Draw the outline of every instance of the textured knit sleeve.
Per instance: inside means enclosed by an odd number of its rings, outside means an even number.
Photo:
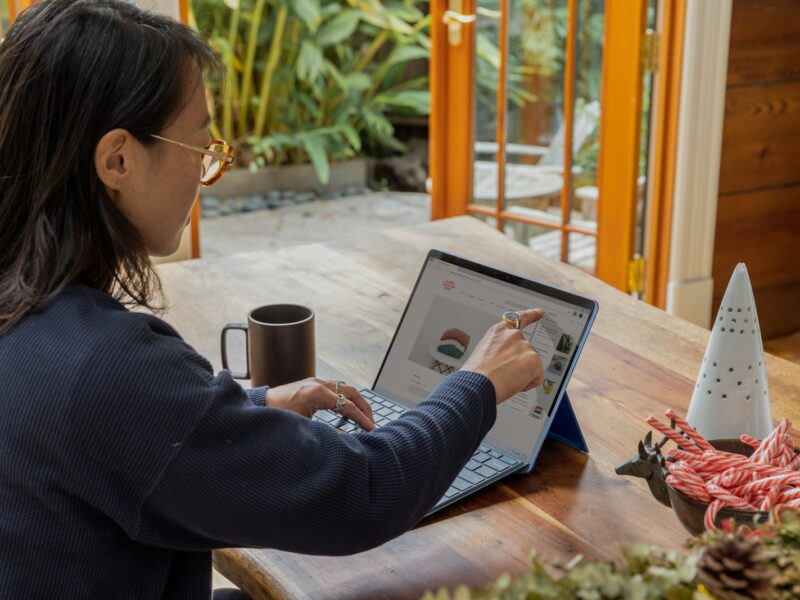
[[[450,375],[418,408],[405,414],[402,418],[371,433],[341,434],[329,427],[284,410],[257,408],[245,401],[238,385],[225,373],[207,383],[213,399],[143,503],[135,539],[148,544],[180,549],[199,550],[230,546],[260,546],[314,554],[351,554],[374,547],[413,527],[436,504],[491,427],[496,417],[494,386],[481,374],[463,372]]]
[[[266,406],[266,397],[268,389],[268,386],[261,386],[263,387],[251,388],[246,388],[245,391],[252,403],[257,406]]]

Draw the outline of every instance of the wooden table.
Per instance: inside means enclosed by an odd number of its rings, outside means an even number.
[[[626,296],[576,268],[539,257],[472,217],[459,217],[414,227],[371,233],[334,243],[291,247],[272,253],[254,253],[159,266],[170,308],[165,318],[219,368],[219,332],[225,322],[244,321],[248,310],[258,305],[283,301],[305,303],[317,311],[318,376],[345,379],[358,386],[371,385],[428,248],[437,247],[595,298],[601,303],[599,315],[568,390],[591,452],[588,456],[547,440],[531,475],[512,477],[434,515],[412,531],[376,549],[351,557],[315,557],[262,549],[224,550],[215,553],[216,568],[255,598],[415,598],[432,588],[487,584],[503,572],[526,571],[531,548],[547,559],[567,561],[577,553],[593,558],[616,556],[620,545],[638,540],[679,547],[687,536],[672,513],[653,499],[643,480],[616,476],[614,466],[630,458],[647,427],[642,419],[670,407],[686,412],[709,332]],[[800,367],[776,357],[767,356],[774,417],[799,418]]]

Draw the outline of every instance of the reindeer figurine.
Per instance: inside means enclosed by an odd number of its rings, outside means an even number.
[[[664,457],[661,453],[661,447],[669,440],[666,436],[657,444],[652,446],[652,431],[648,431],[643,440],[639,441],[638,448],[638,454],[633,456],[630,460],[616,467],[615,472],[619,475],[626,475],[644,478],[647,482],[651,492],[658,501],[667,506],[671,506],[665,480]]]

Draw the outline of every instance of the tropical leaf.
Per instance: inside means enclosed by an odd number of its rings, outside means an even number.
[[[393,108],[399,108],[412,109],[419,114],[429,114],[430,110],[430,92],[427,90],[402,90],[394,93],[386,93],[377,95],[373,100],[373,104],[377,105],[381,105]]]
[[[361,141],[359,136],[357,132],[354,128],[349,125],[343,125],[340,129],[341,132],[346,139],[348,143],[353,149],[357,151],[361,149]]]
[[[332,2],[322,6],[320,9],[320,14],[323,20],[325,20],[339,13],[342,9],[342,5],[336,2]]]
[[[348,88],[354,90],[365,90],[369,88],[371,84],[371,79],[367,73],[353,73],[346,76],[345,80],[346,80]]]
[[[326,185],[329,181],[330,175],[330,168],[323,141],[317,137],[313,136],[304,136],[302,139],[303,149],[309,158],[317,176],[321,183]]]
[[[249,159],[249,167],[257,169],[272,164],[311,162],[323,181],[330,162],[362,153],[383,155],[404,150],[386,113],[424,114],[428,111],[427,76],[407,80],[406,69],[412,61],[429,59],[430,43],[428,32],[431,17],[420,12],[424,0],[243,0],[235,12],[218,0],[192,0],[192,22],[220,54],[226,67],[228,85],[219,76],[208,80],[213,105],[220,106],[219,126],[224,126],[226,113],[236,121],[243,159]],[[258,3],[263,1],[263,12],[258,15]]]
[[[300,18],[311,33],[316,33],[321,21],[320,7],[318,0],[291,0],[294,13]]]
[[[406,62],[418,59],[428,59],[430,56],[430,52],[428,49],[417,46],[410,45],[406,46],[400,46],[392,53],[388,61],[392,65]]]
[[[321,48],[308,40],[304,40],[301,44],[301,46],[297,61],[296,68],[297,75],[300,80],[305,82],[310,83],[321,74],[323,63],[323,56]]]
[[[415,5],[398,2],[384,2],[384,7],[397,17],[409,23],[415,23],[424,18],[424,13],[415,6]]]
[[[327,47],[345,40],[353,34],[357,27],[360,20],[357,12],[352,10],[345,10],[336,15],[336,16],[322,25],[317,33],[316,40],[317,44],[323,47]]]

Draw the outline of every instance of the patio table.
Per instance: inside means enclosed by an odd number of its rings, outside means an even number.
[[[531,475],[513,476],[423,520],[415,529],[378,548],[350,557],[317,557],[265,549],[226,549],[215,552],[215,567],[254,598],[416,598],[431,588],[487,584],[503,572],[527,571],[530,550],[549,560],[567,561],[579,553],[591,559],[617,556],[620,545],[639,540],[680,547],[687,536],[671,510],[656,502],[643,480],[616,476],[614,466],[629,459],[647,428],[643,418],[670,408],[685,413],[709,335],[708,331],[625,295],[575,267],[540,257],[474,218],[458,217],[411,227],[371,232],[332,243],[296,246],[269,253],[254,253],[168,264],[158,267],[171,308],[164,317],[219,369],[219,332],[224,323],[242,320],[255,305],[279,302],[301,302],[316,310],[318,376],[343,379],[360,387],[371,386],[428,248],[436,247],[597,299],[601,310],[568,389],[589,448],[588,456],[548,439]],[[800,367],[773,356],[766,356],[774,417],[800,418],[798,399]]]

